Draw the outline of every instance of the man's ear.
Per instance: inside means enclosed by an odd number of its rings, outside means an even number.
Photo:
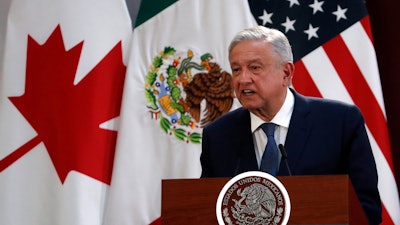
[[[294,73],[295,67],[293,63],[291,62],[287,62],[283,65],[284,79],[284,83],[286,86],[290,86],[292,82],[292,80]]]

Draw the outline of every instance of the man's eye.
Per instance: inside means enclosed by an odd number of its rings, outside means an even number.
[[[259,66],[252,66],[250,67],[252,70],[256,70],[260,68]]]
[[[232,68],[232,72],[235,73],[237,73],[241,70],[238,68]]]

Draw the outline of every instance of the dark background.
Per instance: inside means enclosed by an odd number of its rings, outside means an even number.
[[[372,0],[367,0],[366,2],[370,17],[371,26],[373,34],[374,42],[381,79],[382,88],[386,110],[390,139],[392,151],[395,170],[395,175],[397,183],[398,189],[400,189],[400,54],[400,22],[399,3],[395,0],[380,1]]]

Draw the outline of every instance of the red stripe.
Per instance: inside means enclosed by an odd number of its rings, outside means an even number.
[[[370,24],[370,18],[371,17],[367,16],[365,17],[361,20],[360,21],[360,22],[368,36],[372,43],[373,44],[374,44],[373,39],[372,32]]]
[[[390,215],[389,215],[387,210],[384,204],[382,204],[382,221],[381,225],[394,225],[394,222]]]
[[[367,16],[360,20],[360,22],[363,28],[367,34],[372,44],[374,45],[373,37],[371,28],[370,23],[370,18],[371,17]],[[389,225],[394,225],[394,222],[390,215],[388,214],[387,207],[386,207],[384,202],[383,201],[382,208],[382,224]],[[392,157],[390,154],[389,158],[390,156],[390,166],[392,163]],[[387,158],[388,158],[386,155],[384,156]]]
[[[161,221],[161,217],[158,218],[148,225],[161,225],[162,224]]]
[[[379,147],[383,153],[393,173],[394,169],[392,162],[387,124],[385,117],[374,95],[368,85],[349,50],[340,35],[335,37],[323,46],[328,56],[335,68],[346,88],[350,94],[354,102],[361,110],[365,118],[366,123],[369,128]]]
[[[40,136],[36,136],[20,147],[1,160],[0,161],[0,172],[1,172],[27,153],[31,150],[42,141],[41,140],[39,137]]]
[[[301,60],[300,60],[295,63],[295,73],[293,77],[293,85],[297,92],[298,92],[304,95],[309,96],[322,97],[321,93],[319,92],[318,88],[312,79],[309,73],[304,64]]]

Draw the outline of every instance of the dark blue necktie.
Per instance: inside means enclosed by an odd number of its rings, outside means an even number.
[[[268,141],[263,154],[261,162],[260,169],[262,171],[270,174],[274,176],[276,176],[278,171],[279,157],[277,146],[274,137],[275,124],[273,123],[265,123],[261,125],[262,130],[266,133]]]

